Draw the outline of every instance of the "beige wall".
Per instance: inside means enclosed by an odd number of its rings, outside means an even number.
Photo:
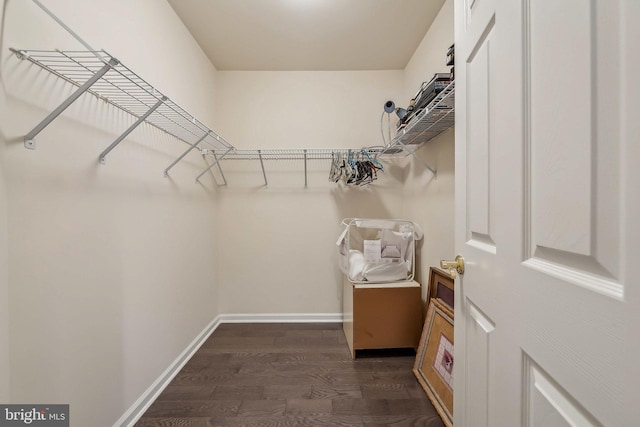
[[[384,102],[397,96],[402,92],[403,71],[399,70],[385,71],[218,71],[216,75],[218,92],[216,103],[220,113],[216,116],[216,127],[239,148],[256,148],[355,147],[379,145],[383,142],[380,133],[380,118]]]
[[[9,330],[9,303],[8,299],[9,295],[8,270],[8,251],[7,196],[5,182],[5,173],[3,165],[6,137],[3,127],[0,127],[0,402],[10,402],[10,367]],[[6,95],[4,90],[0,90],[0,117],[4,117],[4,106],[6,103]],[[0,27],[4,21],[4,7],[0,7]],[[2,45],[2,32],[0,32],[0,48]],[[0,1],[0,6],[4,6],[3,1]]]
[[[449,129],[424,145],[416,154],[437,171],[436,179],[421,163],[412,158],[406,171],[406,179],[403,196],[403,216],[422,225],[425,237],[421,245],[420,255],[417,265],[417,279],[426,285],[428,279],[429,267],[438,265],[440,259],[454,258],[454,130]],[[411,99],[423,81],[427,81],[435,72],[448,72],[450,67],[446,65],[446,52],[454,40],[454,29],[453,0],[447,0],[404,71],[404,99]]]
[[[346,217],[397,217],[402,211],[402,171],[389,166],[373,186],[360,188],[344,188],[337,184],[328,182],[329,162],[317,161],[309,163],[308,188],[304,188],[303,162],[265,162],[269,184],[265,189],[259,162],[229,161],[222,163],[229,186],[219,192],[220,309],[222,313],[341,313],[340,273],[337,267],[335,243],[341,220]],[[402,89],[402,71],[324,72],[219,72],[217,76],[218,128],[240,148],[274,148],[361,147],[381,144],[380,119],[384,102],[399,95]]]
[[[0,402],[8,402],[10,399],[10,370],[9,357],[10,353],[9,348],[9,300],[8,269],[7,236],[8,232],[7,221],[7,203],[6,192],[4,182],[4,172],[1,167],[3,155],[3,148],[0,148]],[[0,145],[4,142],[0,135]]]
[[[9,344],[9,303],[8,299],[9,295],[8,274],[8,249],[7,202],[3,162],[5,147],[5,139],[2,129],[0,129],[0,402],[9,402],[10,398],[9,387],[10,383]],[[0,105],[4,105],[4,93],[0,91]]]
[[[0,113],[0,304],[6,305],[8,258],[9,329],[11,344],[11,401],[23,403],[59,402],[71,404],[72,426],[112,425],[217,314],[216,194],[209,179],[203,185],[194,184],[194,178],[204,166],[201,158],[194,154],[174,168],[171,179],[162,178],[162,171],[186,146],[149,126],[140,127],[108,156],[106,165],[98,165],[97,155],[134,120],[127,115],[87,95],[83,97],[37,137],[37,150],[25,150],[21,138],[74,88],[9,53],[8,47],[47,49],[83,49],[31,1],[12,1],[1,3],[6,14],[2,23]],[[106,49],[205,122],[212,122],[215,71],[167,3],[153,0],[96,2],[47,0],[46,5],[93,46]],[[5,365],[7,307],[0,307],[0,364]],[[2,398],[6,395],[3,366]]]
[[[10,360],[9,337],[9,303],[8,299],[9,295],[8,270],[8,245],[7,200],[3,162],[5,147],[5,134],[3,128],[0,126],[0,402],[10,402]],[[6,102],[4,90],[0,90],[0,114],[3,114],[4,106]],[[0,26],[2,26],[5,20],[4,8],[4,1],[0,1]],[[0,30],[0,48],[2,45],[2,33]]]
[[[24,150],[21,137],[73,90],[69,86],[8,54],[8,47],[47,49],[79,49],[83,48],[30,1],[0,1],[5,14],[0,33],[0,347],[0,401],[29,402],[71,402],[73,425],[108,425],[114,422],[218,313],[341,313],[341,299],[334,244],[342,217],[402,217],[415,220],[426,230],[418,274],[422,279],[438,258],[453,255],[453,131],[446,132],[419,151],[419,155],[439,169],[437,180],[413,160],[389,164],[374,186],[346,189],[327,181],[328,163],[310,162],[307,189],[301,162],[266,162],[269,186],[264,188],[258,162],[224,162],[228,188],[218,188],[211,180],[196,186],[192,179],[204,166],[195,153],[174,169],[170,179],[162,179],[162,171],[184,147],[168,137],[144,125],[111,153],[105,166],[97,164],[97,154],[133,121],[129,116],[85,95],[37,138],[37,151]],[[448,1],[406,70],[362,72],[216,72],[166,2],[113,0],[97,14],[94,2],[48,0],[44,3],[96,48],[105,48],[204,122],[208,123],[239,148],[361,147],[381,144],[380,115],[385,100],[409,100],[420,82],[436,71],[444,71],[444,54],[453,39],[452,0]]]
[[[222,313],[341,313],[340,273],[336,266],[334,242],[341,219],[347,217],[408,218],[424,227],[425,235],[417,265],[417,279],[427,283],[429,266],[453,253],[453,131],[448,131],[427,144],[417,154],[439,170],[435,180],[424,166],[413,160],[399,160],[390,165],[377,183],[368,188],[347,189],[327,182],[328,165],[316,161],[309,176],[309,188],[303,189],[304,178],[300,162],[266,163],[268,185],[265,189],[259,162],[224,162],[223,166],[229,186],[220,191],[219,241],[220,245],[220,308]],[[393,99],[400,105],[414,95],[420,83],[436,72],[446,72],[445,54],[453,39],[453,0],[448,0],[405,70],[368,72],[217,72],[217,128],[239,148],[308,147],[357,147],[381,144],[380,117],[384,100]]]

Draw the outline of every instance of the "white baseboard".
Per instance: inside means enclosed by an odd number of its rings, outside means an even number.
[[[217,316],[212,322],[205,327],[187,347],[169,366],[134,403],[121,417],[114,425],[114,427],[128,427],[133,426],[182,368],[220,324],[220,316]]]
[[[131,427],[139,420],[144,413],[182,368],[220,324],[225,323],[342,323],[344,314],[338,313],[297,314],[223,314],[218,316],[208,325],[204,329],[152,384],[121,417],[114,425],[114,427]]]
[[[220,323],[341,323],[343,320],[343,313],[318,313],[310,314],[302,313],[280,314],[270,314],[224,314],[220,315]]]

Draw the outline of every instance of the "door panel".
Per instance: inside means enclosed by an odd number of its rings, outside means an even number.
[[[526,357],[524,361],[524,379],[525,389],[523,406],[524,410],[523,427],[569,427],[573,426],[596,427],[603,426],[575,401],[545,372],[530,359]]]
[[[623,287],[619,281],[621,240],[620,229],[620,161],[619,119],[620,89],[617,79],[602,77],[603,71],[619,65],[618,46],[621,42],[614,12],[620,9],[616,1],[608,2],[606,8],[598,8],[595,3],[578,0],[563,2],[549,0],[530,2],[524,2],[525,111],[528,127],[525,133],[527,175],[524,180],[528,190],[525,205],[531,219],[526,230],[526,259],[529,266],[578,286],[582,286],[617,299],[622,299]],[[564,63],[562,72],[572,78],[560,78],[554,63]],[[566,43],[557,43],[557,34],[565,34]],[[597,47],[610,43],[604,53]],[[557,188],[571,189],[563,192]]]
[[[495,21],[491,20],[489,25],[476,45],[465,65],[467,80],[467,139],[473,139],[474,143],[467,146],[467,156],[475,160],[468,163],[467,177],[468,213],[468,241],[478,247],[492,253],[496,252],[495,243],[491,236],[490,171],[490,120],[489,113],[491,109],[490,55],[491,30]]]
[[[480,0],[465,0],[463,6],[460,12],[464,17],[465,26],[468,32],[472,24],[477,25],[479,21],[483,21],[486,17],[486,12],[491,12],[491,7],[479,7],[479,5],[484,2]],[[484,1],[486,4],[487,0]],[[490,2],[494,0],[489,0]]]
[[[592,164],[592,131],[589,125],[593,102],[591,83],[591,45],[580,41],[590,39],[590,7],[580,7],[580,3],[588,5],[584,0],[535,0],[525,2],[525,22],[529,23],[528,49],[530,58],[528,74],[530,78],[530,98],[524,101],[529,104],[532,162],[532,234],[534,245],[575,254],[590,256],[592,237],[591,229],[592,217],[591,200]],[[562,193],[556,192],[559,184],[572,190]],[[566,33],[560,43],[557,35]],[[572,78],[561,78],[561,74]]]
[[[627,153],[637,152],[630,121],[640,121],[627,111],[637,111],[637,93],[631,94],[633,70],[638,70],[638,50],[628,54],[640,13],[640,3],[627,0],[518,0],[456,0],[456,57],[463,59],[456,64],[456,250],[466,258],[466,273],[456,281],[455,367],[454,378],[454,421],[457,426],[562,426],[567,425],[626,426],[636,411],[627,399],[628,391],[637,389],[637,363],[640,353],[633,327],[640,312],[640,291],[631,286],[633,261],[640,257],[636,220],[639,210],[638,191],[630,193],[631,177],[638,176]]]
[[[466,348],[473,349],[473,356],[465,359],[465,381],[464,386],[466,397],[464,401],[466,406],[465,411],[467,419],[474,420],[474,425],[478,427],[488,427],[488,395],[490,376],[489,354],[490,348],[490,337],[495,328],[494,323],[489,319],[471,302],[467,301],[466,313],[468,313],[466,320]]]

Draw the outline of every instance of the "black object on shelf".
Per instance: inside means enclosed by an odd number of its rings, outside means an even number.
[[[447,60],[446,65],[449,66],[449,65],[453,66],[455,61],[454,55],[455,47],[454,49],[454,44],[452,44],[447,51]]]

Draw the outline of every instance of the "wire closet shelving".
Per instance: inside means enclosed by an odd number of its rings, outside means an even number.
[[[417,112],[415,116],[403,127],[399,129],[396,135],[385,147],[382,151],[382,154],[396,153],[404,151],[413,156],[435,175],[438,172],[421,159],[415,153],[423,144],[434,138],[444,131],[455,125],[455,81],[453,81],[437,95],[422,111]]]
[[[448,86],[435,96],[425,109],[417,113],[415,117],[404,127],[400,129],[389,145],[389,148],[402,144],[407,145],[419,145],[432,139],[445,130],[455,125],[455,81],[452,81]]]
[[[190,151],[195,148],[230,151],[235,148],[223,138],[116,59],[106,51],[61,51],[21,50],[11,49],[20,59],[27,60],[37,65],[77,87],[76,91],[64,101],[29,133],[24,138],[26,148],[35,149],[35,137],[78,98],[86,92],[134,116],[138,119],[99,155],[100,162],[104,163],[108,153],[124,140],[136,127],[145,122],[163,131],[190,146],[174,163],[165,170],[165,174]]]
[[[269,160],[303,160],[305,170],[305,186],[307,181],[307,160],[330,160],[337,154],[344,154],[350,151],[357,152],[363,149],[283,149],[237,150],[221,136],[193,116],[104,50],[65,51],[19,50],[11,48],[18,58],[29,61],[77,87],[75,91],[23,138],[26,148],[35,149],[35,137],[76,100],[86,92],[134,116],[136,121],[99,154],[99,161],[105,164],[106,156],[124,140],[136,127],[145,122],[163,131],[188,145],[185,151],[163,171],[165,175],[192,150],[198,149],[203,156],[210,156],[215,160],[195,179],[197,180],[216,165],[224,179],[220,163],[224,160],[255,160],[260,161],[266,184],[266,175],[263,162]],[[414,153],[422,144],[453,125],[454,117],[455,89],[452,81],[424,110],[419,113],[385,146],[363,148],[369,154],[378,158],[412,155],[435,175],[436,171]]]
[[[367,156],[377,159],[381,156],[393,156],[393,154],[383,154],[384,147],[369,147],[357,149],[341,148],[323,148],[295,149],[265,149],[235,150],[224,152],[203,150],[203,155],[210,155],[215,160],[205,172],[217,165],[220,174],[225,185],[227,184],[225,176],[220,165],[221,160],[232,160],[259,161],[266,187],[268,183],[264,162],[276,160],[279,161],[302,161],[304,166],[304,182],[306,188],[308,183],[308,177],[307,170],[309,161],[333,161],[336,157],[345,158],[362,153]]]
[[[455,82],[453,81],[435,97],[435,98],[406,125],[398,131],[395,137],[385,146],[364,148],[368,154],[375,158],[394,157],[402,155],[412,155],[430,171],[436,176],[437,171],[421,159],[415,153],[421,146],[455,124]],[[227,153],[217,149],[210,152],[214,157],[217,165],[220,160],[259,160],[264,173],[264,160],[304,160],[305,170],[307,160],[332,160],[336,154],[340,154],[344,157],[347,153],[361,151],[361,149],[266,149],[258,150],[234,150]]]

